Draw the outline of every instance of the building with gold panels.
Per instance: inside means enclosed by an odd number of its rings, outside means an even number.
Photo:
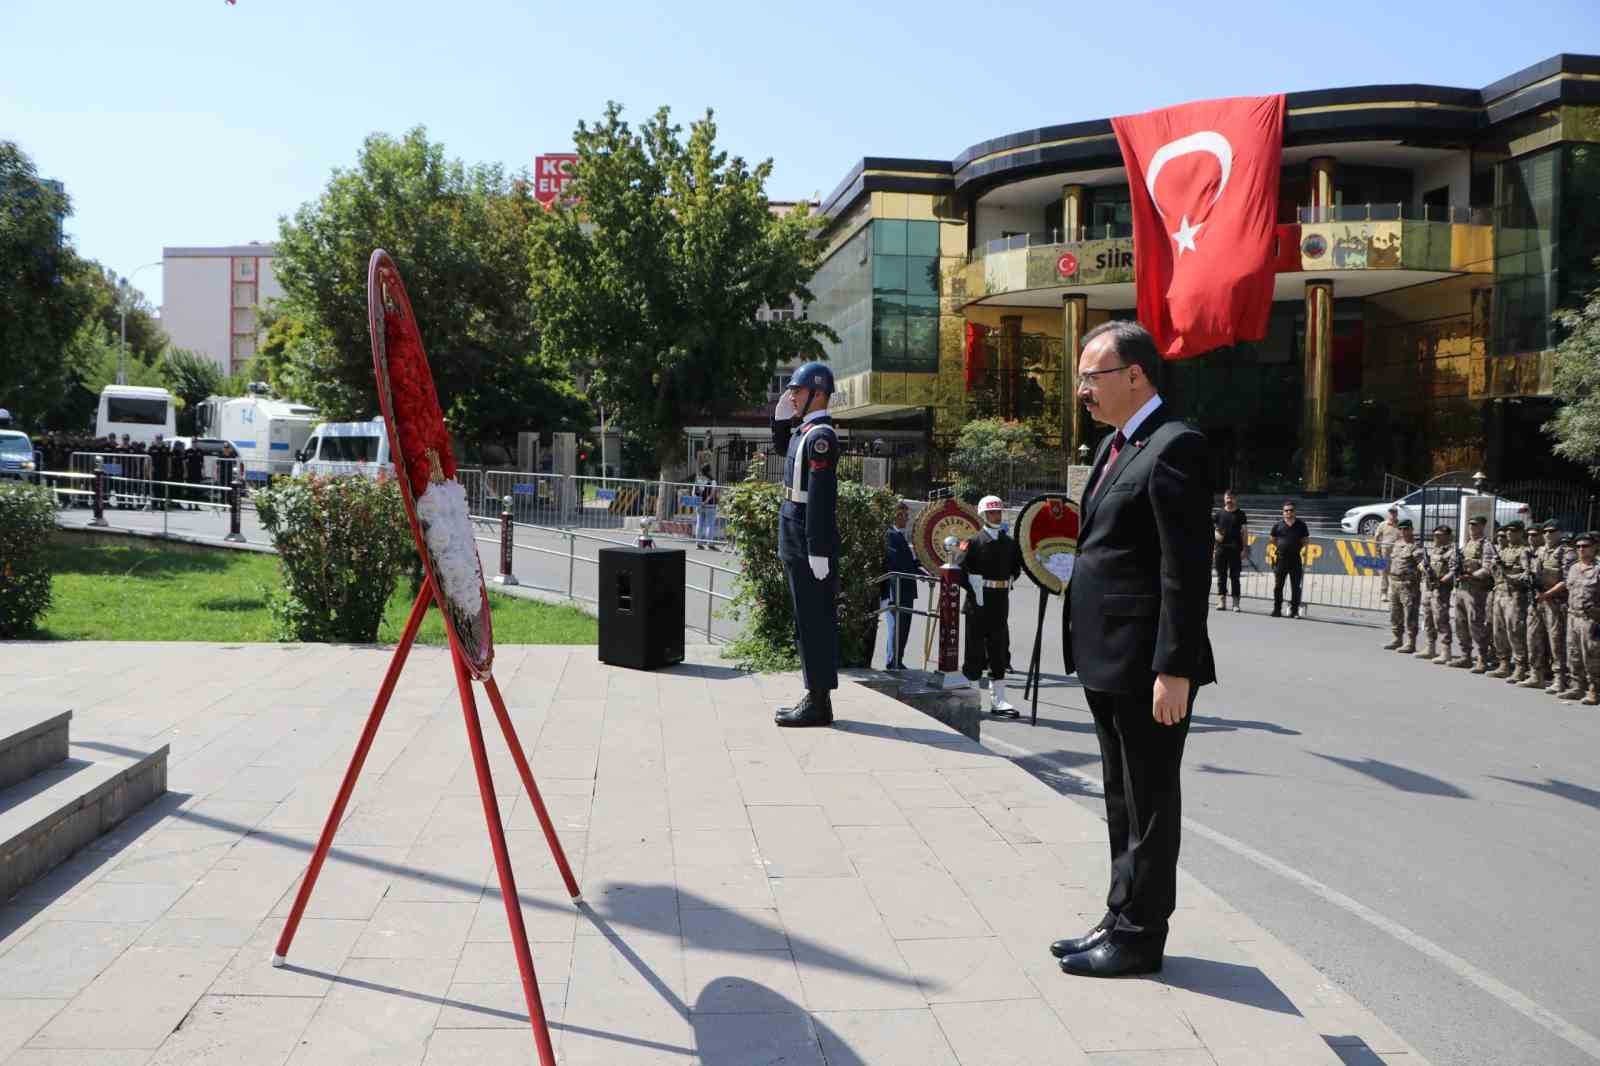
[[[1212,440],[1215,484],[1312,494],[1374,491],[1386,471],[1416,479],[1482,465],[1496,480],[1513,472],[1557,473],[1542,425],[1551,413],[1551,314],[1600,283],[1600,56],[1559,55],[1481,89],[1389,84],[1287,94],[1273,311],[1267,337],[1168,365],[1162,393]],[[879,439],[917,441],[935,465],[966,421],[986,416],[1023,420],[1035,428],[1044,456],[1064,461],[1098,436],[1073,399],[1079,338],[1100,321],[1135,315],[1129,187],[1108,118],[1011,133],[973,146],[950,160],[864,158],[822,204],[828,257],[812,282],[811,316],[829,324],[840,338],[827,346],[840,386],[834,410],[842,425]]]

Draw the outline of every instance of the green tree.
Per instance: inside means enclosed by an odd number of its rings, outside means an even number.
[[[956,445],[949,458],[950,467],[957,473],[956,494],[975,505],[983,495],[995,492],[1007,483],[1011,466],[1018,460],[1026,460],[1037,451],[1034,430],[1024,423],[999,419],[979,419],[964,424],[957,437]]]
[[[568,429],[588,417],[570,388],[570,377],[537,356],[539,344],[528,299],[530,267],[529,221],[541,210],[521,182],[496,165],[468,165],[453,159],[418,126],[398,139],[381,133],[366,138],[353,169],[335,171],[322,195],[281,221],[274,268],[286,295],[270,312],[262,360],[269,381],[283,394],[314,405],[329,419],[366,418],[377,412],[367,315],[367,263],[374,248],[385,248],[398,266],[414,308],[442,406],[452,429],[469,441],[522,429]]]
[[[55,185],[41,181],[30,158],[13,142],[0,140],[0,404],[8,408],[19,424],[31,428],[79,427],[65,407],[81,367],[70,361],[67,347],[90,310],[90,294],[75,282],[80,262],[62,236],[62,220],[71,214],[70,198]]]
[[[196,434],[196,414],[200,404],[210,396],[224,394],[226,379],[217,363],[207,355],[184,349],[172,349],[167,352],[159,366],[159,372],[163,383],[181,404],[177,418],[177,430],[180,435],[191,436]]]
[[[612,102],[594,126],[580,122],[574,135],[578,160],[567,197],[533,219],[532,297],[544,353],[569,365],[593,368],[588,395],[606,406],[629,435],[650,443],[663,466],[683,456],[682,428],[694,417],[725,414],[760,400],[779,360],[822,358],[821,338],[835,335],[817,321],[757,322],[758,309],[811,301],[807,283],[821,261],[822,245],[804,208],[782,217],[773,215],[765,191],[771,160],[752,167],[716,148],[712,113],[691,124],[686,142],[664,107],[637,131],[621,119],[622,107]]]
[[[154,313],[154,308],[143,294],[110,269],[95,261],[78,259],[72,280],[88,296],[88,314],[105,327],[108,334],[120,342],[123,323],[122,310],[126,307],[126,334],[130,359],[137,359],[150,367],[157,363],[169,342]]]
[[[1588,293],[1582,308],[1557,310],[1552,316],[1563,334],[1556,348],[1553,393],[1563,404],[1544,428],[1556,439],[1555,452],[1568,459],[1588,466],[1596,475],[1600,475],[1600,287]],[[1596,268],[1600,270],[1600,259],[1596,259]]]

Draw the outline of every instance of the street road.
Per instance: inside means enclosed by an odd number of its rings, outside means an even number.
[[[1378,649],[1388,638],[1376,613],[1314,607],[1314,621],[1270,620],[1262,600],[1246,600],[1246,613],[1210,615],[1221,683],[1201,691],[1186,757],[1184,867],[1307,959],[1440,1066],[1559,1066],[1600,1061],[1600,753],[1600,711]],[[1040,723],[984,721],[983,741],[1018,760],[1051,785],[1098,811],[1098,747],[1081,689],[1061,675],[1060,600],[1051,600],[1045,618]],[[520,527],[514,572],[528,585],[565,592],[592,599],[597,591],[594,552],[605,543]],[[1013,658],[1020,672],[1031,653],[1039,597],[1026,580],[1013,597]],[[180,511],[168,517],[172,529],[221,536],[215,516]],[[112,511],[113,526],[161,528],[162,515]],[[690,548],[688,561],[736,568],[738,556]],[[690,627],[704,624],[706,598],[689,592],[685,607]],[[907,661],[919,662],[924,633],[918,620]],[[486,573],[498,571],[497,546],[482,544]],[[712,632],[725,639],[738,627],[714,616]],[[704,587],[707,567],[690,565],[689,584]],[[716,574],[717,591],[731,592],[732,575]],[[246,538],[267,540],[247,514]]]

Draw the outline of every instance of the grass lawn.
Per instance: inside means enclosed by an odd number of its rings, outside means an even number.
[[[88,544],[59,539],[49,550],[54,604],[41,620],[41,637],[59,640],[246,642],[275,640],[266,597],[279,583],[277,557],[243,551],[157,546]],[[503,595],[489,591],[495,639],[502,644],[596,644],[597,620],[576,609]],[[397,641],[412,603],[409,581],[403,579],[390,601],[377,639],[382,642]],[[420,628],[420,643],[445,644],[442,616],[433,608]]]

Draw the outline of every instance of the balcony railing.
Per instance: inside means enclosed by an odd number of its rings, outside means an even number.
[[[987,255],[1031,247],[1069,243],[1091,240],[1106,240],[1132,237],[1132,225],[1128,223],[1107,223],[1097,226],[1079,227],[1075,230],[1051,229],[1012,234],[981,243],[968,256],[967,262],[975,262]]]
[[[1458,224],[1487,225],[1492,224],[1492,208],[1455,205],[1416,205],[1394,202],[1380,203],[1344,204],[1328,206],[1301,206],[1295,209],[1295,221],[1301,224],[1378,221],[1420,221]]]

